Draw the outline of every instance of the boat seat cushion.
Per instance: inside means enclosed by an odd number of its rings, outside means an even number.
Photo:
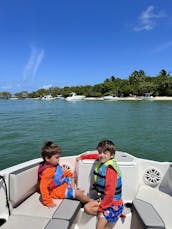
[[[159,187],[159,190],[165,193],[170,195],[171,197],[172,195],[172,164],[171,164],[168,169]]]
[[[25,169],[20,169],[10,174],[9,181],[10,190],[9,193],[9,198],[11,203],[13,207],[15,207],[32,194],[38,189],[38,184],[37,186],[38,180],[38,163],[34,164],[36,165],[29,166],[24,168]]]
[[[30,216],[19,215],[17,216],[11,215],[9,219],[6,223],[1,226],[1,229],[31,229],[29,228],[36,229],[41,229],[45,228],[49,221],[49,219],[47,218],[38,217]]]
[[[56,205],[57,206],[53,208],[49,208],[43,205],[40,199],[41,196],[40,195],[38,192],[36,192],[28,198],[16,208],[13,209],[12,214],[15,215],[19,215],[32,216],[39,217],[52,218],[53,215],[57,208],[59,207],[63,200],[57,199],[55,199],[53,200]]]
[[[81,205],[80,201],[76,200],[66,199],[65,198],[58,208],[54,213],[52,218],[55,219],[60,219],[69,220],[67,221],[72,222],[76,216],[81,207]]]
[[[45,228],[46,229],[58,229],[56,228],[63,229],[68,229],[69,227],[69,221],[65,220],[56,219],[52,219],[52,221],[51,219]]]
[[[147,202],[144,201],[139,199],[135,199],[133,202],[133,215],[131,224],[131,228],[133,228],[137,226],[137,228],[146,228],[144,229],[156,228],[165,229],[164,223],[157,212],[156,211],[152,205]]]
[[[41,218],[45,218],[49,220],[50,220],[46,227],[46,229],[52,229],[56,227],[66,229],[72,224],[75,218],[81,207],[81,205],[80,201],[76,200],[66,199],[55,199],[53,200],[56,205],[57,206],[53,208],[49,208],[43,205],[40,200],[40,194],[36,192],[28,198],[16,208],[13,209],[12,214],[13,218],[15,215],[18,219],[18,216],[32,217]],[[10,222],[11,220],[11,215],[10,217]]]
[[[136,198],[142,200],[151,204],[159,215],[165,224],[165,228],[172,228],[172,220],[171,213],[172,201],[172,197],[169,195],[158,190],[158,189],[153,188],[144,185],[140,187],[137,195]]]

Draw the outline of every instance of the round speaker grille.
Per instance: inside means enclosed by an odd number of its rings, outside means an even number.
[[[160,182],[162,177],[161,172],[161,171],[156,168],[152,167],[149,167],[151,168],[147,168],[145,171],[144,176],[144,182],[148,185],[152,186],[153,187],[157,186]]]

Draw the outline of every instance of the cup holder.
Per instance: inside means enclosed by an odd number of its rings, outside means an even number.
[[[131,213],[132,205],[133,204],[129,202],[125,202],[127,203],[124,203],[124,213],[127,214]]]
[[[2,226],[6,221],[6,219],[2,218],[0,218],[0,226]]]
[[[124,207],[128,208],[132,208],[132,203],[128,202],[124,204]]]

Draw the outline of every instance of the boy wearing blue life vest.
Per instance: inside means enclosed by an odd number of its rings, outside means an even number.
[[[109,140],[104,140],[99,143],[97,147],[98,153],[98,161],[95,167],[94,174],[94,186],[97,192],[97,201],[92,201],[88,203],[84,206],[85,212],[91,215],[99,216],[98,217],[96,229],[112,228],[117,221],[120,216],[125,216],[122,214],[123,210],[122,189],[122,185],[121,172],[119,167],[115,158],[115,146],[113,142]]]

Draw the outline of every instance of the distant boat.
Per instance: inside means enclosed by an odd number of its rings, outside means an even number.
[[[56,97],[52,97],[51,95],[45,95],[47,96],[43,96],[41,100],[52,100],[56,99]]]
[[[151,100],[149,101],[154,100],[154,97],[152,95],[152,93],[144,93],[144,96],[140,97],[144,100]]]
[[[103,101],[105,99],[102,97],[85,97],[84,100],[89,101]]]
[[[12,100],[17,100],[19,98],[15,97],[12,97],[8,99]]]
[[[150,100],[150,101],[154,100],[154,97],[152,96],[142,96],[144,97],[140,97],[144,100]]]
[[[102,97],[105,99],[103,100],[113,100],[117,101],[119,98],[117,96],[110,95]]]
[[[59,99],[63,99],[65,98],[61,95],[57,95],[57,97],[55,98]]]
[[[70,93],[68,97],[66,97],[66,101],[75,101],[82,100],[86,97],[83,95],[77,95],[75,94],[77,93],[74,92]]]

